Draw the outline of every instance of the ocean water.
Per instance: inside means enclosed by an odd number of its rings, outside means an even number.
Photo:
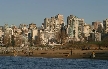
[[[39,57],[41,58],[31,57],[18,57],[4,56],[0,56],[0,69],[108,69],[108,60],[101,60],[87,59],[71,59],[57,58],[43,58]]]

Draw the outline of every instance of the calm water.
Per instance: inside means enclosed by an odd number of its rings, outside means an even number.
[[[59,58],[61,59],[57,58],[42,58],[28,57],[8,57],[10,56],[6,57],[1,56],[0,59],[0,69],[108,69],[108,61],[106,60],[100,60],[86,59],[65,59]]]

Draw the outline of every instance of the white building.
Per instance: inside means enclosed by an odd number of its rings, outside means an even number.
[[[41,32],[41,37],[44,44],[47,43],[47,44],[52,44],[53,43],[55,44],[54,42],[51,42],[52,39],[54,39],[55,40],[56,39],[56,34],[57,34],[57,32],[59,32],[61,28],[61,25],[64,23],[63,15],[60,15],[60,14],[56,15],[55,17],[47,18],[44,19],[44,24],[42,25],[42,28],[44,28],[44,31],[43,32]],[[44,25],[44,26],[43,26]],[[44,35],[43,35],[44,34]]]
[[[40,38],[39,36],[41,44],[45,45],[46,43],[46,41],[44,37],[45,35],[44,31],[40,30],[39,34],[40,32]],[[46,36],[47,36],[47,35],[46,34]]]
[[[83,30],[83,37],[86,37],[87,39],[85,40],[88,40],[88,35],[89,36],[90,36],[91,28],[90,30],[90,25],[84,25]]]
[[[96,32],[95,35],[95,41],[101,41],[101,33]]]
[[[103,20],[103,21],[104,33],[108,33],[108,19],[107,19]]]
[[[0,32],[0,36],[1,38],[3,34],[4,36],[4,33],[1,29]]]
[[[68,37],[73,39],[75,41],[80,41],[81,34],[83,30],[83,27],[84,19],[79,19],[78,17],[71,15],[67,17],[67,27],[68,25],[67,30]]]
[[[32,40],[36,40],[36,36],[38,36],[38,29],[32,29]]]
[[[3,37],[4,33],[1,29],[0,31],[0,45],[3,45]]]

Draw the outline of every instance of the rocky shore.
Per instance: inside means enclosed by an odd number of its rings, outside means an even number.
[[[31,50],[27,51],[21,50],[17,51],[16,49],[16,52],[12,51],[4,51],[6,52],[2,51],[0,52],[0,56],[13,56],[17,55],[15,56],[29,57],[38,57],[53,58],[60,58],[75,59],[97,59],[108,60],[108,50],[84,50],[78,49],[73,50],[69,49],[66,50],[62,49],[64,50],[60,49],[62,50],[57,50],[51,49],[53,50]],[[95,58],[92,58],[92,52],[94,51],[95,53]]]

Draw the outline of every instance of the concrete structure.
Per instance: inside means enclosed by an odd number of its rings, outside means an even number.
[[[36,40],[36,37],[38,36],[38,28],[36,27],[36,24],[33,23],[29,24],[29,32],[28,32],[30,35],[29,36],[33,40]],[[30,36],[31,35],[31,36]]]
[[[3,46],[3,37],[4,33],[2,29],[0,27],[0,45]]]
[[[4,27],[3,31],[7,29],[8,28],[9,28],[8,24],[5,24]]]
[[[22,34],[22,30],[20,29],[16,29],[17,34],[21,35]]]
[[[101,33],[103,33],[103,23],[98,21],[94,22],[92,22],[93,29],[98,32]]]
[[[58,20],[59,25],[60,24],[64,23],[64,19],[63,15],[59,14],[55,16],[55,19]]]
[[[3,26],[0,26],[0,36],[1,38],[4,33],[3,30]]]
[[[29,26],[25,24],[20,24],[18,29],[15,25],[11,25],[11,27],[8,26],[8,24],[5,24],[3,28],[1,26],[0,29],[0,37],[2,37],[2,35],[3,35],[5,42],[3,43],[6,43],[8,45],[11,40],[12,35],[13,35],[15,39],[17,44],[21,45],[22,44],[26,44],[30,42],[31,44],[34,40],[34,44],[36,42],[39,44],[48,44],[52,45],[57,44],[64,44],[65,42],[74,41],[78,41],[87,40],[88,42],[89,38],[89,36],[92,40],[97,41],[101,41],[101,35],[105,36],[104,35],[104,33],[107,34],[108,32],[108,19],[104,20],[103,19],[103,23],[96,21],[97,22],[92,22],[92,26],[89,25],[84,22],[84,19],[81,19],[76,16],[72,15],[69,15],[67,18],[67,25],[65,25],[64,19],[63,15],[59,14],[50,18],[46,18],[44,19],[44,23],[42,23],[42,26],[38,28],[37,29],[36,24],[33,23],[29,24]],[[1,41],[3,38],[0,38]],[[36,41],[40,41],[39,43]],[[21,40],[20,38],[21,36]]]
[[[25,44],[24,40],[25,41],[22,37],[22,35],[16,34],[14,40],[15,38],[15,46],[16,46],[20,47],[24,42]]]
[[[95,41],[101,41],[101,33],[96,32],[95,35]]]
[[[39,32],[40,34],[40,38],[39,36],[40,40],[40,43],[44,45],[47,43],[47,42],[44,37],[45,35],[44,36],[44,31],[40,30]],[[47,36],[47,35],[46,34],[46,36]]]
[[[89,41],[101,41],[101,33],[95,32],[96,33],[92,33],[94,32],[90,33],[90,36],[88,38]]]
[[[83,29],[84,23],[84,19],[80,19],[77,17],[73,15],[71,15],[67,17],[67,27],[68,25],[67,29],[67,33],[69,38],[72,38],[72,41],[74,38],[74,41],[80,41],[81,36],[82,37],[81,33],[83,33],[84,27]]]
[[[56,17],[46,18],[44,20],[44,26],[45,30],[47,27],[51,28],[52,26],[53,29],[57,27],[54,26],[59,25],[60,26],[63,22],[64,24],[64,19],[63,15],[57,14],[59,15],[54,16]]]
[[[6,45],[9,45],[11,42],[12,35],[14,35],[13,29],[10,27],[8,29],[7,27],[4,31],[4,34],[3,39],[4,39],[3,43]]]
[[[83,29],[83,33],[81,34],[83,34],[83,38],[86,38],[84,39],[88,41],[88,36],[90,36],[91,28],[90,30],[90,25],[84,25]]]
[[[19,27],[19,29],[21,29],[23,35],[26,36],[24,35],[28,36],[28,30],[29,32],[28,27],[28,25],[24,24],[20,24]]]
[[[38,35],[38,29],[33,29],[31,33],[32,35],[32,40],[36,40],[36,38]]]
[[[67,17],[67,26],[68,24],[67,30],[68,28],[67,33],[69,38],[75,38],[77,42],[78,38],[78,28],[79,22],[78,21],[78,17],[71,15]]]
[[[29,29],[37,29],[36,24],[32,23],[30,24],[29,25]]]
[[[60,32],[62,25],[64,25],[64,19],[63,15],[58,14],[58,15],[55,16],[50,18],[45,18],[44,20],[44,24],[42,24],[42,29],[44,29],[43,34],[44,32],[44,38],[42,37],[43,38],[43,42],[48,43],[48,44],[55,43],[54,40],[57,40],[57,37],[56,36],[58,32]],[[52,43],[52,41],[53,41],[53,42]]]
[[[108,33],[108,19],[104,19],[106,20],[103,20],[104,32],[104,33]]]

